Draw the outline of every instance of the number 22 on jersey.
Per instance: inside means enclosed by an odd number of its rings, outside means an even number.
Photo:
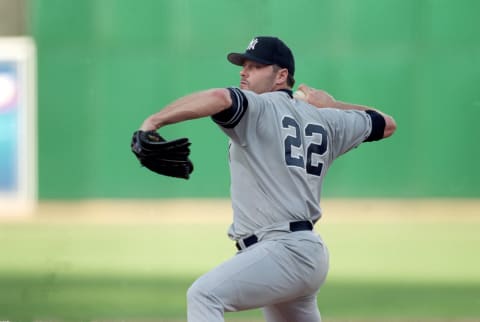
[[[328,139],[327,132],[321,124],[309,123],[302,130],[297,121],[293,118],[289,116],[285,116],[282,120],[282,126],[284,130],[289,130],[289,134],[284,138],[285,160],[287,166],[293,166],[305,169],[308,174],[318,176],[322,175],[323,163],[320,158],[322,156],[326,153],[328,145]],[[303,148],[304,144],[307,144],[305,149]],[[320,157],[314,158],[313,156],[317,155]]]

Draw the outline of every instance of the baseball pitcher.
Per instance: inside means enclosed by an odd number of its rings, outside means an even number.
[[[193,170],[193,165],[189,159],[188,138],[168,141],[158,135],[157,130],[169,124],[209,116],[229,138],[229,155],[233,219],[228,234],[239,250],[233,257],[197,279],[187,292],[188,322],[224,322],[224,312],[262,308],[266,322],[321,322],[316,296],[327,275],[329,264],[329,255],[325,243],[313,228],[322,216],[320,204],[322,184],[327,170],[336,158],[365,142],[380,140],[391,136],[397,128],[393,118],[373,108],[337,101],[326,92],[301,85],[297,94],[293,93],[295,66],[293,54],[284,42],[275,37],[254,37],[243,53],[231,53],[226,57],[231,63],[240,66],[240,86],[205,90],[182,97],[146,119],[132,139],[132,149],[143,165],[160,174],[187,179]]]

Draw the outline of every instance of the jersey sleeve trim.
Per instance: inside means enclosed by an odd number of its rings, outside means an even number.
[[[233,128],[239,123],[243,116],[248,106],[248,101],[244,93],[240,89],[236,88],[226,88],[229,90],[232,101],[232,106],[216,114],[212,115],[212,120],[219,125],[226,128]]]
[[[368,142],[381,140],[383,138],[384,132],[386,126],[386,122],[383,116],[379,113],[373,110],[366,110],[365,112],[368,114],[371,119],[372,127],[372,129],[370,135],[366,138],[364,142]]]

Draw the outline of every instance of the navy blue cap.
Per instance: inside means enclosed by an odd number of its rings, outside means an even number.
[[[295,70],[295,64],[293,55],[290,49],[283,41],[276,37],[263,36],[259,36],[251,40],[244,53],[231,53],[227,55],[227,59],[233,64],[242,66],[246,59],[257,62],[261,64],[270,65],[274,64],[286,69],[293,78]]]

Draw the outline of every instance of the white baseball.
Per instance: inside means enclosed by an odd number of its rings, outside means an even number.
[[[306,100],[306,95],[303,91],[299,90],[298,90],[293,93],[293,97],[301,100]]]

